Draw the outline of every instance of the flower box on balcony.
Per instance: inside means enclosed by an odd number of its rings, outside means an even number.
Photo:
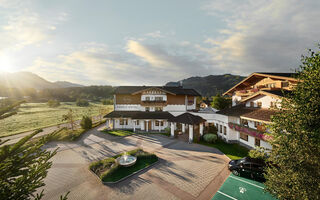
[[[257,130],[251,128],[245,127],[241,125],[229,122],[229,124],[228,124],[230,128],[240,132],[242,132],[254,137],[261,139],[265,141],[272,139],[272,137],[264,133]]]

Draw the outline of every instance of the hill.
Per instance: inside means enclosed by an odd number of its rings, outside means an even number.
[[[17,89],[31,88],[39,90],[43,89],[56,88],[77,87],[82,87],[82,85],[80,85],[64,81],[51,82],[46,80],[43,78],[33,73],[29,72],[16,72],[14,73],[8,73],[0,74],[0,85],[5,88],[19,88]]]
[[[225,75],[211,75],[203,77],[192,77],[175,82],[170,82],[166,83],[166,86],[176,86],[182,83],[182,86],[186,88],[193,88],[197,90],[202,96],[208,96],[206,97],[214,96],[217,94],[221,94],[229,89],[244,79],[245,77],[237,75],[227,74],[223,74]]]

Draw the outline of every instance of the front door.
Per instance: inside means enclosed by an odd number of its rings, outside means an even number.
[[[151,129],[151,121],[145,121],[145,131],[150,131]]]

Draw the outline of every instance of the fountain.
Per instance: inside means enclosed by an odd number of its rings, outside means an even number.
[[[137,160],[137,158],[133,156],[129,155],[123,155],[119,157],[116,160],[118,164],[125,167],[129,167],[135,164]]]

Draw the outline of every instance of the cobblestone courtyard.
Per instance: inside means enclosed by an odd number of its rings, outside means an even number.
[[[228,158],[216,149],[196,144],[189,144],[175,139],[171,139],[161,135],[135,135],[123,138],[101,133],[95,129],[85,134],[82,139],[75,143],[65,143],[61,142],[48,144],[45,148],[52,149],[59,147],[58,153],[53,157],[53,165],[49,172],[45,180],[46,186],[42,189],[46,190],[44,199],[59,199],[59,196],[69,191],[69,200],[92,199],[210,199],[223,183],[229,174],[227,167]],[[117,184],[109,185],[103,185],[88,169],[89,163],[95,160],[114,155],[121,152],[137,148],[141,147],[147,151],[156,153],[160,160],[156,165],[133,176]]]

